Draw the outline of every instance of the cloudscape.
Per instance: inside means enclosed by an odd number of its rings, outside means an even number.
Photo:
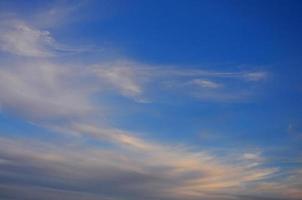
[[[76,1],[16,1],[2,0],[0,4],[0,200],[255,200],[302,200],[302,38],[302,2],[293,0],[287,1],[276,0],[272,1],[249,0],[179,1],[94,0]]]

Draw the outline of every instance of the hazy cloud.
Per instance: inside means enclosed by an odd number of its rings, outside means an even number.
[[[12,190],[7,194],[12,196],[21,189],[14,184],[9,184],[13,181],[30,188],[42,186],[49,190],[57,189],[61,191],[62,198],[69,193],[77,193],[90,199],[94,195],[119,199],[125,196],[130,199],[199,199],[203,197],[210,199],[218,199],[216,193],[223,192],[229,193],[229,199],[241,190],[240,186],[264,179],[276,172],[275,168],[253,167],[239,161],[231,164],[225,159],[203,152],[195,152],[183,147],[164,146],[160,144],[125,134],[117,134],[113,132],[110,136],[120,144],[127,144],[123,147],[119,145],[122,149],[116,148],[108,148],[100,146],[88,146],[84,143],[62,141],[66,145],[33,141],[13,140],[1,137],[0,153],[1,159],[8,161],[0,166],[1,185]],[[40,188],[30,196],[39,196]],[[131,142],[124,137],[129,137]],[[86,132],[92,131],[88,128]]]
[[[190,82],[191,84],[199,86],[203,88],[215,89],[221,87],[222,87],[224,86],[220,84],[212,81],[200,79],[195,79]]]
[[[1,94],[0,99],[1,108],[7,111],[11,111],[32,119],[39,119],[63,117],[67,117],[71,118],[86,115],[92,111],[93,106],[89,98],[90,90],[80,83],[78,75],[72,76],[74,73],[69,71],[66,67],[53,64],[46,62],[41,62],[37,61],[27,63],[23,61],[23,64],[19,63],[15,66],[14,65],[0,68],[0,90]]]
[[[0,33],[1,33],[0,39],[1,43],[1,50],[9,53],[21,56],[44,57],[53,56],[55,52],[52,52],[56,49],[56,45],[54,39],[50,35],[49,31],[41,31],[32,27],[21,21],[15,20],[8,20],[10,21],[5,21],[1,23]]]

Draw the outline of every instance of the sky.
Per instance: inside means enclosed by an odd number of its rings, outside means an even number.
[[[188,200],[302,200],[302,36],[302,2],[291,0],[213,0],[187,1],[129,0],[17,1],[1,0],[0,5],[0,199],[7,200]]]

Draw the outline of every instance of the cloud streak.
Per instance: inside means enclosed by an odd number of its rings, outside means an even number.
[[[110,136],[112,141],[124,150],[108,148],[97,145],[93,147],[75,141],[71,142],[64,141],[64,145],[33,141],[18,141],[5,138],[1,138],[0,158],[5,161],[0,165],[1,185],[16,191],[22,191],[19,186],[11,183],[17,182],[30,188],[42,186],[48,190],[57,189],[63,191],[61,195],[64,200],[64,192],[78,192],[88,198],[93,195],[111,199],[119,199],[125,196],[130,199],[152,199],[156,198],[163,199],[199,199],[203,197],[210,199],[221,199],[216,196],[221,192],[229,193],[229,198],[224,199],[232,199],[240,189],[240,186],[264,179],[275,173],[277,169],[261,167],[251,167],[239,159],[234,163],[228,163],[226,159],[211,155],[205,152],[196,152],[183,148],[162,145],[129,135],[112,132]],[[32,194],[32,196],[39,196],[39,189]],[[86,132],[92,131],[90,127]]]
[[[168,96],[176,92],[187,97],[194,96],[201,100],[212,101],[235,101],[246,93],[251,96],[252,91],[240,89],[236,89],[236,86],[228,85],[222,80],[218,83],[208,79],[213,75],[209,72],[205,75],[207,79],[191,77],[183,79],[172,72],[168,73],[158,69],[154,70],[142,65],[119,61],[111,63],[102,63],[95,65],[85,66],[70,64],[62,64],[46,60],[35,59],[23,61],[25,60],[3,63],[0,69],[0,89],[1,95],[0,100],[0,104],[3,110],[19,114],[34,119],[69,118],[71,119],[90,116],[100,111],[105,106],[100,102],[95,101],[94,96],[105,96],[109,93],[114,93],[134,100],[135,102],[144,103],[157,100],[158,93]],[[178,69],[178,73],[189,73],[189,71]],[[149,92],[156,89],[156,93]]]
[[[50,32],[45,30],[41,30],[23,21],[16,19],[7,19],[3,18],[5,19],[1,19],[0,26],[0,49],[5,52],[18,56],[31,57],[36,57],[40,58],[51,57],[66,54],[83,52],[88,50],[88,48],[75,48],[64,45],[59,43],[51,36]]]

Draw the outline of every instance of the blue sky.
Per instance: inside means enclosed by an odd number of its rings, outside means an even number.
[[[216,0],[212,1],[88,1],[0,1],[0,199],[51,199],[92,200],[96,199],[125,200],[157,199],[166,200],[270,199],[275,200],[287,199],[294,200],[302,199],[302,145],[302,78],[301,1]]]

